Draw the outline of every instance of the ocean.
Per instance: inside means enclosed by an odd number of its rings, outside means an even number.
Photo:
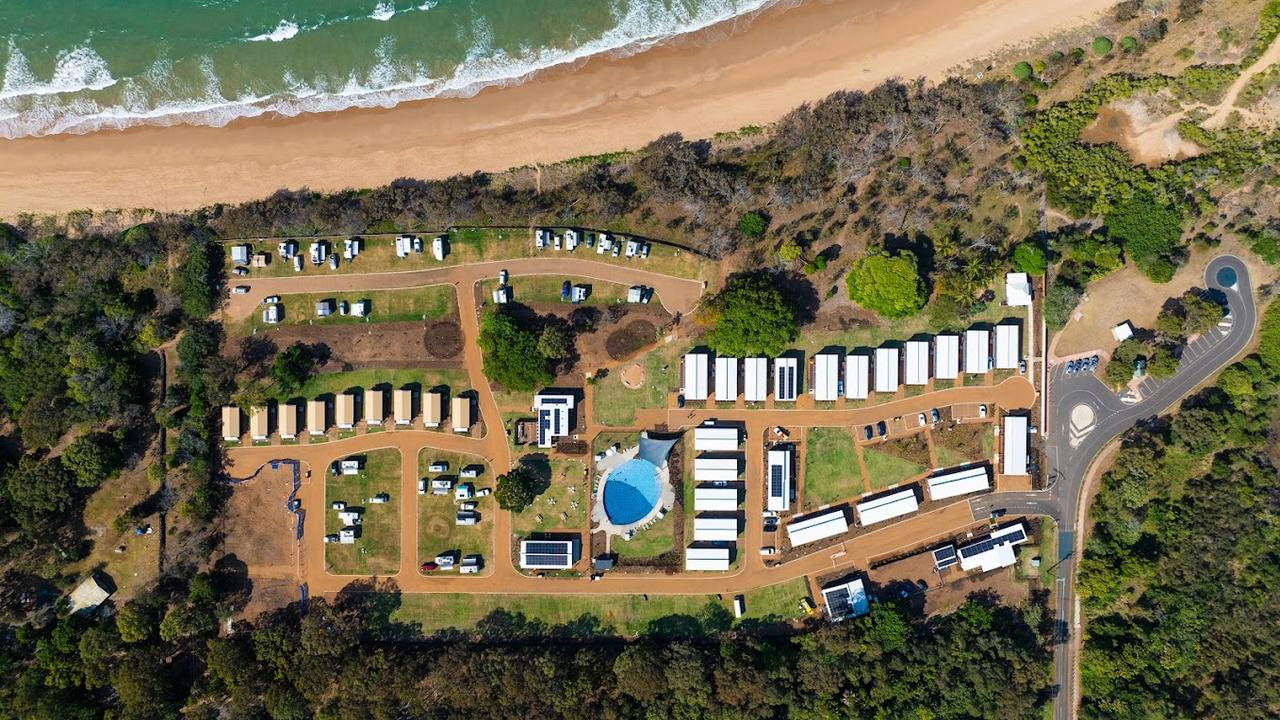
[[[126,128],[141,124],[223,125],[238,118],[277,113],[288,116],[358,107],[388,107],[409,100],[473,94],[485,86],[518,82],[536,71],[594,55],[634,53],[670,38],[761,9],[771,0],[254,0],[5,0],[0,6],[0,137],[11,138]]]

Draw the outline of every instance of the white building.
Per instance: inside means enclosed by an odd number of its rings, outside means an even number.
[[[710,356],[704,352],[699,351],[689,353],[684,356],[683,367],[683,376],[684,380],[683,391],[686,400],[697,401],[706,401],[709,395],[708,385]]]
[[[1019,415],[1005,415],[1003,422],[1003,450],[1002,454],[1003,466],[1003,474],[1008,475],[1027,475],[1028,455],[1028,417]]]
[[[823,602],[828,619],[837,622],[864,614],[869,613],[869,600],[861,579],[854,578],[849,580],[830,585],[822,589]]]
[[[1122,342],[1133,337],[1133,326],[1127,321],[1125,321],[1112,328],[1113,338],[1118,342]]]
[[[896,348],[886,347],[876,348],[875,361],[875,383],[874,390],[878,393],[896,393],[899,387],[899,353]]]
[[[238,442],[242,434],[240,411],[237,406],[223,406],[221,412],[223,440],[227,442]]]
[[[735,542],[737,538],[739,521],[736,517],[706,517],[700,516],[694,518],[693,531],[693,538],[695,542]]]
[[[914,486],[911,486],[884,494],[856,504],[858,518],[864,527],[913,513],[919,508]]]
[[[701,483],[732,482],[738,480],[739,459],[735,457],[710,457],[702,456],[694,459],[694,477],[696,482]]]
[[[1026,307],[1032,305],[1031,288],[1027,273],[1006,273],[1006,305],[1020,307]]]
[[[577,543],[572,540],[522,540],[520,544],[519,566],[523,569],[554,570],[572,569],[577,559]]]
[[[959,563],[962,570],[969,571],[977,569],[984,572],[1011,566],[1017,561],[1013,547],[1026,542],[1028,538],[1025,527],[1021,521],[998,529],[987,538],[959,547]]]
[[[928,341],[913,340],[905,342],[905,371],[904,380],[906,385],[917,386],[927,385],[929,378],[929,365],[930,345]]]
[[[935,501],[990,489],[990,480],[987,466],[983,465],[975,468],[942,473],[928,478],[927,482],[930,498]]]
[[[250,260],[251,246],[247,244],[240,244],[231,246],[231,254],[233,263],[237,265],[247,265]]]
[[[995,350],[995,369],[1017,369],[1020,355],[1021,326],[1016,324],[1001,324],[996,327]]]
[[[694,429],[694,449],[698,452],[732,452],[738,449],[740,442],[740,428],[732,426],[711,426],[703,425]]]
[[[870,386],[870,357],[862,354],[851,354],[846,357],[845,382],[845,397],[849,399],[862,400],[869,396]]]
[[[793,402],[797,399],[799,384],[799,360],[794,357],[781,357],[774,360],[774,395],[776,401]]]
[[[971,329],[965,332],[965,372],[969,374],[986,374],[990,369],[990,347],[989,330]]]
[[[738,359],[733,357],[717,357],[714,364],[715,372],[715,400],[720,401],[735,401],[738,395]]]
[[[812,389],[815,400],[827,402],[836,400],[839,396],[840,392],[839,382],[840,356],[832,353],[821,353],[814,355]]]
[[[576,400],[572,394],[562,393],[542,392],[534,396],[533,410],[537,413],[538,427],[538,447],[548,448],[553,447],[557,438],[569,436],[572,428],[572,414]]]
[[[762,402],[766,400],[768,395],[768,359],[760,357],[745,358],[744,365],[744,394],[746,402]]]
[[[788,524],[786,528],[791,545],[795,547],[843,534],[849,531],[848,523],[843,509],[837,508],[806,517]]]
[[[766,488],[767,494],[766,509],[775,512],[786,512],[789,508],[791,493],[792,471],[792,452],[788,449],[770,449],[767,453]]]
[[[686,551],[685,570],[690,571],[726,571],[730,568],[731,549],[727,547],[688,547]]]
[[[735,512],[739,504],[739,490],[735,487],[695,487],[694,492],[694,512]]]
[[[959,360],[960,356],[959,349],[959,336],[950,334],[935,336],[934,376],[940,379],[955,380],[959,375]]]

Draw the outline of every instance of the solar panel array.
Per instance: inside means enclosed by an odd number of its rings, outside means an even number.
[[[824,592],[824,598],[828,607],[829,614],[834,617],[841,617],[849,615],[853,609],[851,596],[847,586],[842,586]]]
[[[796,387],[795,376],[796,368],[788,366],[782,368],[780,376],[783,382],[782,386],[778,390],[779,400],[794,400],[796,396]]]
[[[965,558],[970,558],[1002,545],[1018,542],[1027,539],[1023,529],[1019,527],[1007,534],[998,537],[985,539],[966,546],[960,549],[961,556]]]
[[[526,554],[522,556],[522,564],[529,567],[552,567],[557,568],[572,564],[566,554],[551,555],[539,554]]]
[[[954,565],[958,563],[958,558],[954,546],[949,545],[937,549],[933,551],[933,557],[936,569],[941,570]]]
[[[564,555],[570,552],[571,545],[569,543],[557,541],[530,541],[523,544],[523,549],[528,554],[553,554]]]
[[[779,465],[773,465],[770,469],[770,495],[773,497],[781,497],[783,494],[783,467]]]

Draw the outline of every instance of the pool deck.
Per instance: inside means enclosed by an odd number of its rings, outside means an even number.
[[[675,501],[675,493],[670,481],[669,469],[665,463],[657,468],[660,496],[654,506],[645,516],[633,523],[622,525],[614,524],[608,517],[603,500],[603,494],[610,472],[628,462],[637,458],[639,447],[635,446],[626,450],[614,453],[597,463],[597,467],[600,471],[600,481],[595,492],[595,500],[592,504],[592,520],[599,523],[599,529],[605,532],[609,542],[614,535],[625,536],[629,533],[642,531],[671,509]]]

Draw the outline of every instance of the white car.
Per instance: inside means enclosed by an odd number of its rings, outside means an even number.
[[[509,277],[508,271],[505,269],[501,269],[498,277],[500,285],[505,285],[508,283]]]
[[[775,547],[771,546],[765,546],[760,548],[760,554],[763,556],[770,556],[775,555],[777,551]]]
[[[984,403],[979,406],[979,418],[983,418],[987,417],[987,407]]]
[[[248,276],[249,272],[248,268],[239,266],[234,268],[233,273],[236,276]]]
[[[927,423],[926,417],[924,413],[918,413],[918,425],[923,428]]]
[[[232,291],[235,294],[247,294],[250,289],[248,286],[240,285],[234,287]]]
[[[280,302],[280,297],[275,295],[266,297],[263,301],[263,305],[268,305],[275,304]]]

